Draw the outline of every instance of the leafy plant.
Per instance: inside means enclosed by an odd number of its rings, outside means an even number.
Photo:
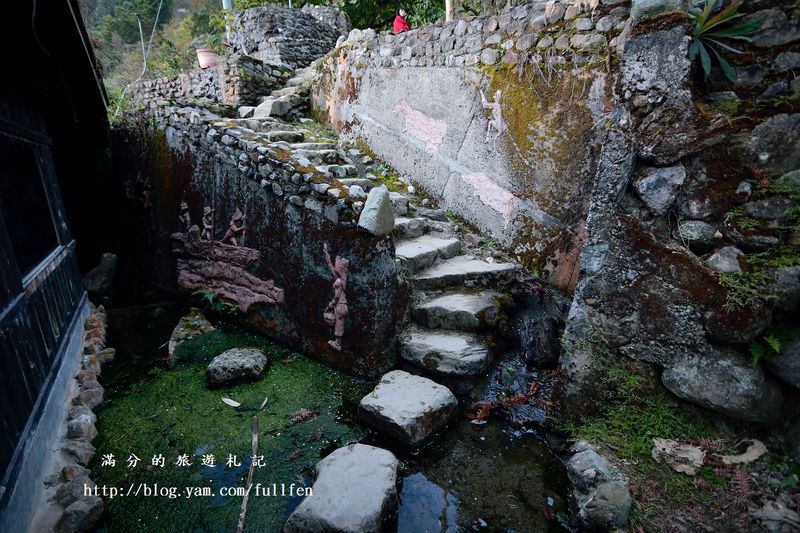
[[[192,295],[199,296],[205,307],[214,312],[232,315],[237,314],[238,308],[236,304],[226,299],[213,290],[208,289],[194,292]]]
[[[731,312],[743,307],[752,306],[775,297],[769,291],[767,287],[770,280],[765,272],[756,270],[752,272],[738,272],[727,274],[721,274],[719,277],[720,284],[728,289],[726,297],[726,301],[723,307],[726,311]]]
[[[753,364],[757,365],[763,357],[772,357],[780,355],[783,345],[787,342],[791,340],[791,335],[789,331],[780,326],[773,326],[768,329],[762,337],[751,342],[749,349],[753,359]]]
[[[742,209],[737,207],[727,212],[723,221],[727,224],[731,224],[742,230],[754,229],[760,226],[760,223],[756,220],[746,215]]]
[[[735,81],[734,71],[722,54],[722,50],[740,54],[744,52],[723,42],[723,40],[735,40],[747,42],[752,40],[747,36],[757,30],[762,25],[760,20],[733,22],[745,15],[738,12],[744,0],[737,0],[717,12],[720,0],[694,0],[687,14],[694,25],[692,42],[689,49],[689,58],[692,62],[699,56],[702,68],[707,78],[710,74],[712,62],[710,52],[714,54],[724,75],[731,81]]]

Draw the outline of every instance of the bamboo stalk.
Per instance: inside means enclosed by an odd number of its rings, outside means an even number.
[[[256,463],[255,458],[258,454],[259,444],[259,425],[257,416],[255,414],[252,419],[251,429],[252,433],[251,439],[252,445],[252,455],[251,464],[248,471],[246,486],[246,489],[241,506],[239,515],[239,519],[237,527],[237,533],[241,533],[243,532],[249,496],[252,485]]]

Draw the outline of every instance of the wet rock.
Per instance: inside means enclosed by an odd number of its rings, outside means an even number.
[[[193,307],[188,314],[181,318],[171,334],[168,344],[168,352],[171,357],[178,345],[192,337],[200,334],[212,331],[216,329],[204,316],[201,310]]]
[[[800,69],[800,53],[792,51],[788,51],[780,54],[776,57],[772,64],[773,70],[779,73],[782,73],[795,70]]]
[[[394,229],[395,217],[388,189],[381,187],[375,187],[369,193],[359,218],[358,223],[359,227],[366,230],[375,235],[388,235]]]
[[[780,407],[782,403],[782,395],[778,386],[767,379],[760,367],[752,365],[750,361],[738,353],[728,349],[721,349],[708,356],[690,355],[677,359],[663,371],[661,379],[666,388],[679,397],[690,402],[737,419],[752,422],[772,422],[780,415]]]
[[[72,533],[80,531],[88,531],[98,522],[103,513],[103,502],[101,498],[96,496],[83,497],[69,505],[56,525],[55,530],[58,533]]]
[[[776,297],[773,302],[775,309],[785,312],[791,312],[800,307],[800,266],[785,266],[769,270],[773,280],[767,284],[767,291]]]
[[[743,140],[743,148],[749,155],[754,164],[756,164],[768,174],[779,174],[788,172],[800,167],[800,113],[796,114],[780,114],[772,116],[754,128]]]
[[[739,249],[734,246],[726,246],[715,251],[706,261],[706,265],[717,272],[724,273],[730,273],[741,272],[741,267],[739,261],[739,257],[744,257],[744,253]]]
[[[457,410],[458,401],[448,388],[429,379],[414,375],[396,369],[384,375],[374,390],[361,400],[359,408],[359,418],[366,423],[395,438],[406,445],[415,446],[445,425],[448,420]]]
[[[209,387],[218,387],[246,381],[252,381],[260,378],[267,366],[268,360],[264,353],[254,348],[233,348],[222,353],[214,358],[208,366],[206,372],[206,380]]]
[[[680,187],[686,179],[686,172],[683,164],[670,167],[643,167],[641,175],[634,182],[634,187],[638,195],[653,213],[657,215],[663,215],[674,202]]]
[[[414,320],[432,329],[474,330],[498,323],[499,313],[498,303],[504,300],[504,296],[498,292],[486,290],[479,293],[456,293],[446,294],[423,303],[413,309]]]
[[[710,224],[704,221],[692,220],[686,220],[678,223],[678,227],[673,232],[673,237],[677,240],[687,245],[692,249],[703,250],[713,247],[716,242],[716,229]]]
[[[84,279],[84,283],[87,291],[92,294],[99,295],[104,295],[108,292],[112,285],[116,271],[118,260],[116,255],[112,253],[104,253],[99,264],[87,273]]]
[[[728,344],[749,344],[764,332],[771,320],[772,314],[768,306],[762,304],[750,305],[728,311],[722,308],[713,308],[706,312],[703,323],[705,330],[712,339]]]
[[[593,530],[605,530],[611,528],[626,526],[632,503],[632,499],[627,484],[616,467],[611,465],[588,443],[581,441],[571,448],[573,454],[566,464],[567,474],[573,489],[573,494],[578,507],[578,516],[584,527]]]
[[[376,447],[360,444],[355,444],[335,450],[316,465],[316,479],[312,488],[312,496],[306,497],[288,519],[284,529],[286,533],[328,531],[347,532],[382,531],[384,522],[395,512],[397,505],[397,490],[396,486],[398,461],[391,452]]]
[[[408,328],[400,338],[400,356],[409,363],[437,375],[448,376],[473,376],[481,373],[486,369],[489,359],[489,352],[487,347],[477,336],[456,332],[434,331]]]
[[[778,245],[780,242],[776,236],[764,231],[754,230],[741,230],[732,226],[726,226],[724,229],[724,235],[741,249],[747,252],[758,252],[767,250]]]
[[[796,325],[791,331],[792,339],[784,342],[779,355],[765,357],[762,360],[769,371],[785,383],[795,388],[800,389],[800,329]]]

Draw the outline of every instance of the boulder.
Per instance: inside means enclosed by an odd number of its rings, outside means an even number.
[[[201,310],[193,307],[186,316],[182,317],[174,329],[170,337],[168,344],[168,352],[171,357],[178,345],[192,337],[200,334],[212,331],[216,329],[204,316]]]
[[[283,529],[286,533],[331,531],[356,533],[381,531],[387,518],[395,512],[397,504],[397,490],[396,486],[398,461],[392,453],[384,449],[362,444],[353,444],[336,450],[316,464],[316,478],[312,488],[312,495],[305,498],[291,515]]]
[[[680,187],[686,179],[686,171],[682,164],[669,167],[643,167],[641,173],[634,182],[634,188],[641,199],[656,216],[665,214],[674,201]]]
[[[451,391],[446,387],[426,378],[395,370],[384,375],[374,390],[362,399],[359,408],[359,418],[368,424],[388,434],[407,445],[414,446],[422,442],[430,435],[442,427],[455,412],[458,406],[458,401]]]
[[[769,325],[772,315],[770,308],[765,305],[759,303],[749,306],[745,306],[729,311],[721,307],[715,307],[707,311],[704,316],[703,323],[706,333],[713,339],[726,344],[748,344],[761,335]]]
[[[742,271],[739,261],[739,257],[744,257],[744,253],[735,246],[726,246],[715,251],[706,261],[706,265],[717,272],[726,274],[740,272]]]
[[[795,326],[791,331],[792,339],[784,342],[781,348],[781,354],[774,356],[769,356],[762,359],[767,369],[782,381],[787,384],[795,388],[800,389],[800,327]]]
[[[784,266],[770,269],[769,268],[772,280],[767,285],[767,291],[775,297],[773,304],[775,308],[780,311],[789,313],[800,307],[800,266]]]
[[[206,372],[206,380],[209,387],[217,387],[235,384],[246,381],[252,381],[260,378],[267,366],[268,360],[264,353],[257,349],[251,348],[232,348],[215,357],[208,366]]]
[[[661,379],[666,388],[682,399],[737,419],[752,422],[771,422],[780,416],[780,409],[782,402],[782,395],[779,387],[767,379],[760,367],[754,365],[743,356],[729,349],[719,349],[714,353],[706,356],[698,355],[686,355],[675,360],[663,371]]]
[[[375,235],[381,236],[390,234],[394,228],[395,217],[388,189],[381,187],[375,187],[369,193],[366,201],[359,217],[358,226]]]

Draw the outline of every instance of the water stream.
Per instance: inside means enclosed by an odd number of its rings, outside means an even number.
[[[461,414],[422,451],[405,450],[361,426],[356,419],[358,400],[372,388],[370,384],[342,374],[230,325],[186,342],[176,366],[164,367],[165,343],[178,320],[188,309],[184,304],[143,291],[120,307],[109,309],[110,345],[118,351],[113,363],[104,368],[102,379],[106,390],[106,402],[99,410],[97,455],[90,466],[98,485],[115,486],[121,495],[108,499],[102,528],[107,531],[234,531],[242,497],[222,495],[221,490],[244,486],[251,459],[250,432],[252,416],[258,417],[264,468],[256,468],[254,482],[266,487],[311,486],[314,464],[337,447],[359,441],[386,447],[401,459],[399,512],[391,528],[402,532],[455,531],[482,529],[489,531],[562,531],[555,514],[566,510],[566,479],[558,459],[532,434],[505,427],[499,420],[476,426]],[[225,348],[256,345],[268,354],[272,363],[263,380],[226,389],[206,390],[203,378],[207,362]],[[251,497],[246,522],[246,531],[277,531],[304,496]],[[293,425],[290,418],[300,409],[312,409],[314,418]],[[114,453],[117,466],[102,466],[104,454]],[[210,495],[190,495],[189,487],[210,488]],[[235,409],[221,402],[223,396],[242,404]],[[164,467],[151,464],[154,455],[166,458]],[[131,453],[140,460],[135,467],[127,466]],[[216,465],[202,465],[209,455],[215,455]],[[159,496],[143,496],[144,491],[158,491]],[[265,397],[269,400],[263,412],[258,408]],[[190,465],[177,465],[184,454]],[[232,454],[237,456],[235,463],[226,464]]]

